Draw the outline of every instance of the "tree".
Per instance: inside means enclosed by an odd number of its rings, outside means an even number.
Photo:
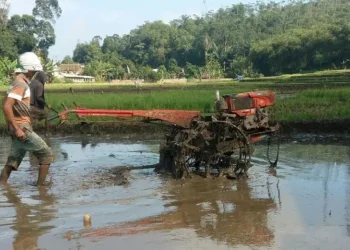
[[[73,53],[73,61],[85,64],[87,64],[93,61],[94,60],[101,60],[103,55],[100,47],[98,41],[95,39],[88,43],[82,43],[78,44]]]
[[[35,48],[37,44],[37,39],[35,38],[36,26],[36,21],[34,17],[29,15],[25,15],[21,16],[17,15],[13,15],[15,16],[12,16],[8,23],[7,28],[13,32],[15,38],[17,50],[18,53],[22,53],[26,51],[33,51]]]
[[[111,64],[100,61],[95,60],[86,65],[85,70],[85,74],[90,75],[96,77],[96,80],[99,81],[106,81],[111,74],[115,73],[115,69],[114,68]]]
[[[72,58],[70,58],[72,57],[68,55],[66,56],[65,56],[61,63],[64,64],[73,64],[74,62]]]
[[[7,57],[11,59],[15,59],[17,57],[18,51],[17,47],[16,46],[16,34],[10,30],[4,28],[0,28],[0,57]]]
[[[185,70],[186,74],[186,77],[189,78],[198,78],[196,79],[200,78],[200,74],[199,67],[190,63],[187,63],[186,66]]]
[[[9,10],[9,2],[8,4],[7,0],[0,0],[0,27],[5,27],[7,23]]]
[[[55,36],[54,29],[50,22],[42,20],[37,20],[32,16],[28,15],[18,16],[20,15],[15,15],[11,17],[8,23],[8,29],[14,31],[16,35],[16,44],[18,51],[18,53],[22,53],[26,51],[31,51],[36,50],[40,51],[46,58],[48,54],[48,50],[51,46],[55,44]]]
[[[44,70],[48,77],[48,82],[51,83],[54,77],[54,70],[57,65],[52,59],[49,59],[43,62],[43,66]]]
[[[35,6],[32,12],[33,16],[37,19],[41,19],[55,23],[55,20],[59,18],[61,16],[62,12],[62,11],[59,5],[58,0],[35,0]]]
[[[0,38],[0,56],[6,56],[10,58],[17,57],[18,54],[28,51],[35,51],[46,59],[48,56],[48,51],[51,46],[55,44],[55,32],[52,24],[56,18],[59,18],[62,12],[60,8],[57,0],[36,0],[35,3],[36,4],[33,10],[33,15],[14,15],[8,21],[8,11],[9,5],[6,0],[0,0],[0,27],[1,31]]]
[[[7,57],[3,57],[1,58],[0,59],[0,85],[4,85],[9,83],[10,77],[14,70],[17,64],[17,60],[11,60]]]
[[[161,21],[146,22],[123,36],[116,35],[108,36],[103,40],[98,36],[94,37],[90,42],[77,44],[73,57],[74,61],[82,63],[89,63],[96,60],[111,64],[117,69],[116,75],[121,78],[139,77],[147,66],[154,69],[165,65],[170,77],[182,77],[184,67],[189,77],[200,75],[199,70],[208,77],[221,77],[225,71],[226,76],[235,77],[236,74],[250,76],[254,76],[259,73],[266,75],[272,75],[338,67],[342,68],[345,61],[349,59],[349,45],[350,1],[344,0],[287,0],[280,2],[272,1],[267,3],[260,1],[254,4],[235,4],[201,16],[183,16],[166,24]],[[135,67],[131,74],[127,75],[125,61],[134,63]]]
[[[122,44],[121,43],[121,39],[118,34],[117,36],[116,34],[112,36],[108,36],[104,39],[102,47],[102,51],[104,54],[117,53],[121,51]]]
[[[0,75],[3,75],[8,77],[13,73],[15,69],[17,64],[17,60],[11,60],[7,57],[3,57],[1,58],[0,59]]]

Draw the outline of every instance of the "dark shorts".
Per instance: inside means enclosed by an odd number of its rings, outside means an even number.
[[[44,109],[40,109],[36,107],[32,106],[31,107],[31,117],[32,119],[41,121],[42,120],[47,119],[48,115],[48,112]]]
[[[51,149],[35,132],[30,130],[25,131],[26,138],[23,142],[15,137],[16,136],[11,135],[12,142],[11,146],[11,150],[6,165],[11,166],[17,170],[23,159],[26,153],[29,152],[33,154],[38,160],[40,165],[50,164],[54,162],[54,155]]]

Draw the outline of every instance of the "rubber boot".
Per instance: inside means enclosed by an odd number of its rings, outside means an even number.
[[[39,172],[38,177],[37,186],[42,186],[44,183],[46,179],[47,173],[48,175],[49,167],[51,165],[40,165],[39,168]]]
[[[7,166],[8,165],[4,166],[4,167],[1,173],[0,180],[1,182],[6,183],[7,183],[8,180],[13,169],[13,167],[11,166]]]

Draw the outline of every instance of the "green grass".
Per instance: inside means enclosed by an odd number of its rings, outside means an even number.
[[[212,112],[213,110],[215,95],[215,89],[210,90],[170,90],[147,92],[132,92],[112,93],[102,94],[98,92],[94,93],[79,93],[71,95],[54,93],[49,93],[48,98],[49,102],[56,108],[59,107],[61,102],[66,103],[66,106],[72,105],[73,101],[77,102],[81,106],[91,108],[123,109],[183,109],[190,110],[188,109],[200,110],[204,112]],[[223,94],[226,93],[230,94],[234,92],[233,89],[222,89],[219,91]],[[243,88],[239,91],[248,91],[248,88]]]
[[[233,80],[231,81],[204,82],[200,83],[198,82],[176,83],[168,83],[164,84],[156,83],[145,83],[141,84],[141,89],[167,89],[171,88],[172,89],[176,88],[181,89],[194,89],[213,88],[217,87],[222,88],[227,88],[233,86],[237,86],[237,87],[246,85],[246,83],[240,83]],[[126,85],[122,85],[107,83],[87,83],[83,84],[77,83],[72,84],[46,84],[45,89],[49,92],[53,92],[59,90],[64,90],[68,91],[71,88],[77,92],[81,90],[89,90],[94,91],[99,89],[122,90],[134,90],[137,88],[132,84]],[[6,91],[8,87],[7,85],[0,85],[0,91]],[[254,83],[254,85],[259,86],[261,83]]]
[[[278,76],[267,77],[255,78],[245,78],[245,82],[256,82],[282,83],[286,84],[291,83],[318,83],[350,83],[350,70],[325,70],[311,73],[295,74],[286,74]]]
[[[277,120],[299,121],[312,120],[317,120],[319,121],[333,119],[346,119],[350,118],[350,87],[343,87],[345,88],[333,89],[327,89],[305,90],[298,93],[293,97],[282,99],[284,100],[277,100],[277,104],[272,109]]]
[[[287,95],[281,94],[286,92],[273,83],[273,79],[269,77],[270,81],[264,81],[242,82],[230,81],[197,83],[173,84],[166,84],[159,88],[159,84],[143,84],[148,87],[148,91],[143,91],[144,87],[139,91],[135,91],[135,86],[126,85],[118,86],[107,83],[81,84],[51,84],[47,85],[47,101],[57,110],[62,110],[61,103],[65,103],[68,107],[73,108],[73,101],[86,108],[116,109],[175,109],[198,110],[204,113],[210,113],[214,111],[215,90],[220,90],[220,94],[229,94],[250,91],[256,89],[270,89],[276,91],[277,97],[277,104],[272,108],[272,117],[277,120],[298,121],[315,120],[319,121],[333,119],[346,119],[350,117],[350,84],[340,85],[335,88],[335,83],[331,82],[325,84],[313,85],[317,89],[307,89],[308,85],[304,86],[302,90],[298,90],[293,81],[282,83],[283,87],[291,83],[292,89]],[[318,72],[306,75],[302,75],[282,76],[281,78],[316,76],[325,77],[330,75],[344,77],[344,74],[350,74],[350,70],[347,71]],[[76,90],[73,94],[50,92],[50,90],[60,89],[67,90],[72,87]],[[113,91],[102,94],[100,88],[112,88]],[[4,120],[1,112],[0,117],[0,124],[4,124]],[[84,92],[78,92],[86,89],[92,91]],[[6,86],[0,89],[6,90]]]
[[[73,101],[86,108],[119,109],[175,109],[198,110],[204,113],[210,113],[214,111],[215,90],[198,90],[194,91],[188,90],[168,90],[166,91],[158,91],[143,93],[130,93],[126,92],[122,93],[103,94],[99,93],[80,93],[72,95],[57,93],[49,93],[47,97],[49,103],[57,110],[62,110],[61,103],[63,103],[70,108],[73,108]],[[277,103],[272,109],[272,116],[277,120],[297,121],[314,120],[321,121],[325,119],[341,119],[350,118],[350,86],[338,89],[326,89],[306,90],[296,93],[293,97],[282,98],[277,92]],[[238,88],[220,89],[221,94],[227,94],[235,92],[242,92],[249,91],[251,88]],[[2,124],[4,120],[1,114],[0,119]]]

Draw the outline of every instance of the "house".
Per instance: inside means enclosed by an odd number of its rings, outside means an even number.
[[[95,78],[91,76],[87,76],[83,75],[84,71],[84,66],[79,64],[62,64],[60,65],[55,67],[54,70],[54,77],[60,79],[70,80],[75,83],[95,82]]]
[[[60,73],[63,78],[66,79],[70,80],[75,83],[94,82],[95,82],[95,78],[91,76],[80,75],[74,74]]]
[[[55,78],[61,79],[70,80],[75,83],[95,82],[95,78],[91,76],[86,76],[79,73],[83,73],[83,67],[78,64],[79,65],[67,64],[63,65],[62,67],[62,64],[58,67],[57,65],[54,69],[54,73],[53,74]]]
[[[80,64],[76,63],[74,64],[60,64],[59,67],[59,72],[64,73],[73,73],[78,75],[82,75],[84,72],[84,66]]]

